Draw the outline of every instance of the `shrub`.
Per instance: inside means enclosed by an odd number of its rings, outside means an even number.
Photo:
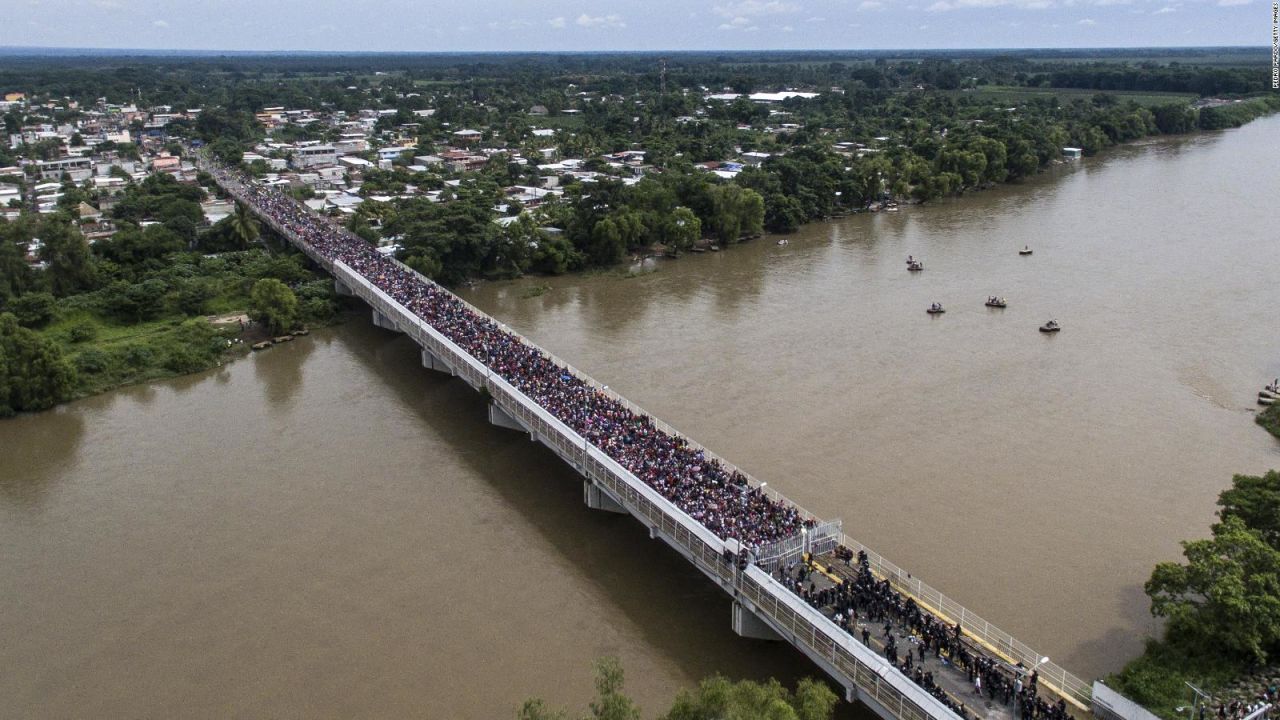
[[[98,327],[91,321],[87,320],[83,320],[75,323],[68,328],[68,339],[73,343],[79,343],[88,341],[94,339],[97,335]]]
[[[30,328],[37,328],[45,325],[54,317],[55,300],[52,294],[42,292],[25,293],[11,303],[11,310],[16,317],[20,325]]]

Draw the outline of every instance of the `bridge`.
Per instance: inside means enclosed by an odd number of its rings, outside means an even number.
[[[396,260],[376,253],[367,243],[274,190],[265,189],[199,155],[197,165],[212,174],[219,186],[334,277],[336,291],[365,301],[377,326],[408,335],[420,346],[422,366],[460,378],[487,399],[489,420],[495,425],[528,434],[531,440],[542,443],[583,477],[583,502],[592,509],[631,515],[648,529],[649,535],[674,549],[731,598],[731,629],[745,637],[789,642],[843,687],[846,701],[860,701],[887,720],[1056,718],[1093,712],[1112,719],[1138,717],[1138,710],[1117,711],[1121,698],[1099,684],[1091,685],[842,532],[842,523],[818,518],[583,373]],[[612,439],[591,441],[580,423],[533,399],[538,392],[492,360],[495,352],[467,347],[466,331],[423,310],[423,296],[445,304],[496,329],[493,336],[541,354],[564,377],[651,423],[654,430],[742,481],[743,507],[750,498],[764,498],[800,521],[795,531],[755,543],[733,530],[714,531],[660,486],[642,480],[613,448]],[[1030,706],[996,695],[974,693],[972,668],[976,665],[995,679],[1007,678],[1007,689],[1029,687]],[[858,590],[879,593],[871,609],[850,601]],[[903,649],[911,663],[897,662]],[[404,280],[415,286],[406,295]]]

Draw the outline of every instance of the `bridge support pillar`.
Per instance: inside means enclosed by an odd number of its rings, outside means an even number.
[[[782,639],[775,631],[759,618],[748,608],[735,600],[732,605],[731,625],[735,633],[743,637],[754,639],[777,641]]]
[[[516,419],[509,414],[495,402],[489,401],[488,408],[489,421],[496,426],[521,432],[528,432],[528,430]]]
[[[589,508],[618,514],[627,514],[627,510],[598,486],[588,480],[583,483],[584,502]]]
[[[432,370],[449,374],[450,375],[456,375],[452,367],[439,358],[432,352],[424,348],[421,352],[422,362],[423,367]]]
[[[340,280],[335,278],[334,283],[335,292],[339,295],[344,296],[353,296],[354,294],[352,289]]]
[[[399,329],[394,320],[382,314],[382,313],[375,309],[372,313],[373,324],[378,327],[392,331],[399,332]]]

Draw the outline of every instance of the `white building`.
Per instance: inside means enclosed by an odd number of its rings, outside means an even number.
[[[312,145],[295,149],[292,161],[293,167],[300,169],[323,165],[331,165],[337,162],[337,151],[333,145]]]

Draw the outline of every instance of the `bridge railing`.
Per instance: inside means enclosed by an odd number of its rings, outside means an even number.
[[[771,619],[791,636],[792,640],[827,661],[863,693],[900,718],[907,720],[927,720],[931,718],[959,718],[952,710],[908,679],[878,654],[859,642],[829,619],[799,599],[762,569],[752,566],[744,573],[739,586],[743,595],[755,605],[757,611]]]
[[[503,408],[538,433],[564,458],[610,489],[653,525],[679,541],[688,555],[703,569],[724,580],[733,577],[732,569],[723,562],[724,542],[642,482],[526,396],[496,376],[481,361],[451,341],[344,264],[328,260],[292,231],[264,215],[268,224],[345,282],[365,290],[359,295],[387,317],[413,319],[403,330],[423,346],[443,358],[454,358],[454,370],[474,387],[486,387]],[[1068,699],[1088,706],[1091,686],[1052,662],[1040,664],[1041,655],[953,600],[917,579],[854,539],[842,535],[843,544],[852,550],[867,552],[873,572],[945,620],[960,624],[965,632],[1005,658],[1029,668],[1037,666],[1042,684]],[[684,440],[690,447],[703,452],[705,458],[719,461],[726,470],[740,472],[753,488],[763,488],[768,497],[793,508],[805,519],[819,524],[822,520],[786,497],[619,394],[455,295],[458,301],[473,312],[494,322],[501,330],[538,349],[554,363],[634,413],[650,418],[657,429]],[[243,188],[228,181],[224,188],[243,202],[248,202]],[[433,281],[396,261],[426,284],[438,287]]]
[[[842,543],[855,552],[866,552],[872,572],[883,579],[887,579],[896,590],[915,599],[925,609],[945,621],[960,625],[964,633],[1012,663],[1019,663],[1029,672],[1033,667],[1039,672],[1039,683],[1047,689],[1084,708],[1090,706],[1092,686],[1053,662],[1039,662],[1044,656],[966,608],[962,605],[886,559],[866,546],[847,536],[843,536]]]

